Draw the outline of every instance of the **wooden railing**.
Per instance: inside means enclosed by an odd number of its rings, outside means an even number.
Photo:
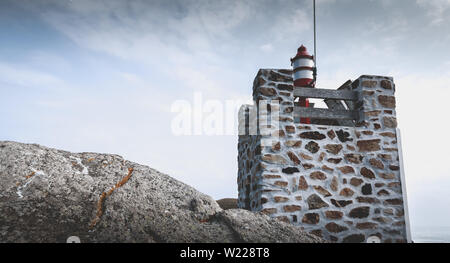
[[[315,98],[324,99],[324,101],[327,105],[329,109],[312,108],[300,107],[298,106],[294,107],[294,116],[296,119],[300,118],[310,118],[314,124],[314,120],[329,120],[330,123],[334,122],[342,126],[355,126],[355,124],[359,118],[359,111],[355,109],[355,104],[359,99],[359,93],[351,90],[351,81],[348,81],[337,90],[310,88],[294,88],[294,97],[309,98]],[[347,105],[347,109],[344,105],[343,101]]]
[[[358,100],[358,92],[353,91],[349,90],[336,90],[328,89],[306,88],[295,88],[294,93],[294,97],[318,98],[326,99],[349,100],[355,101]]]
[[[316,119],[320,119],[343,120],[356,120],[358,117],[358,113],[357,111],[349,110],[339,110],[323,109],[313,108],[299,107],[295,107],[295,112],[294,117],[309,118]]]

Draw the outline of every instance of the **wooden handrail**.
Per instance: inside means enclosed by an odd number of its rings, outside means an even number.
[[[359,117],[359,113],[358,111],[350,110],[334,110],[317,108],[295,107],[294,108],[294,117],[298,118],[299,117],[306,118],[319,119],[323,119],[346,120],[357,120]]]
[[[358,92],[347,90],[336,90],[328,89],[306,88],[294,88],[294,97],[313,98],[327,99],[348,100],[354,101],[358,100]]]

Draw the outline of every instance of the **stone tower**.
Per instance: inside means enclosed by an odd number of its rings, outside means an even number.
[[[356,95],[355,100],[346,103],[346,109],[354,113],[354,120],[311,119],[311,124],[300,124],[297,112],[296,91],[293,85],[292,70],[261,69],[255,79],[253,89],[254,105],[242,105],[239,115],[238,174],[239,207],[259,212],[303,228],[307,231],[331,241],[342,242],[367,242],[368,238],[388,242],[410,242],[410,237],[402,168],[401,147],[397,127],[395,94],[395,86],[391,77],[363,76],[353,82],[349,81],[339,89]],[[334,99],[324,99],[330,109],[334,110],[333,105],[342,101]],[[278,112],[277,116],[265,117],[273,112]]]

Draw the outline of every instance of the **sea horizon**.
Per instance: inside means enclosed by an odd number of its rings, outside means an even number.
[[[450,226],[417,226],[411,229],[412,235],[412,240],[416,243],[450,243]]]

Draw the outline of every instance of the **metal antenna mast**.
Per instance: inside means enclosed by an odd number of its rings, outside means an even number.
[[[314,27],[314,68],[313,70],[314,84],[316,84],[317,76],[317,54],[316,37],[316,0],[313,0],[313,9]]]

